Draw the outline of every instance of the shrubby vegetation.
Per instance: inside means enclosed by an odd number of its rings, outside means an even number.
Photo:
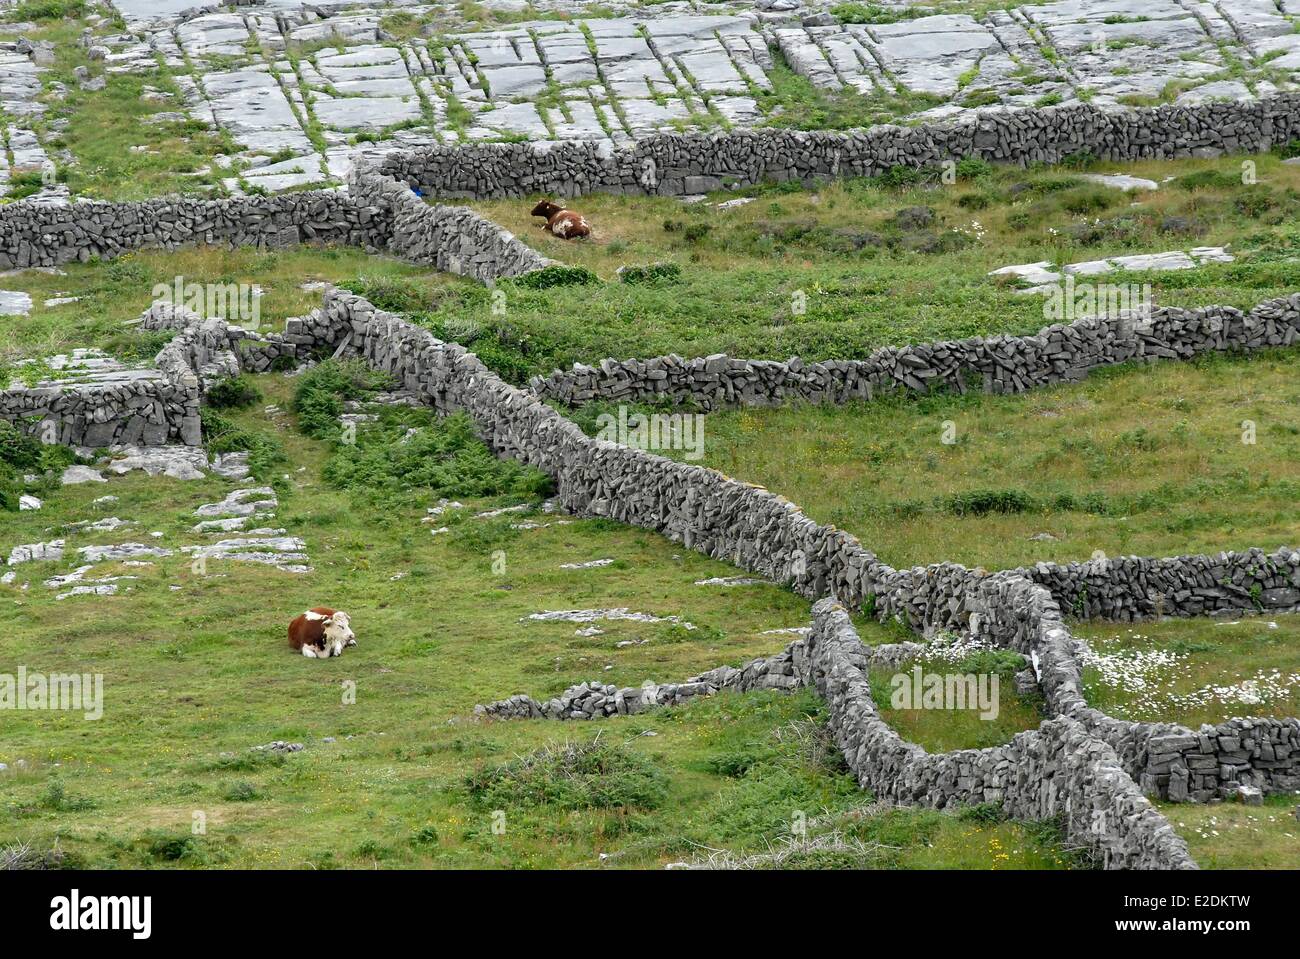
[[[25,842],[19,842],[0,847],[0,871],[71,869],[81,869],[86,868],[78,857],[69,855],[60,846],[56,840],[51,846],[39,846]]]
[[[341,431],[340,418],[344,412],[344,403],[372,393],[389,382],[389,378],[359,361],[331,361],[320,364],[301,376],[295,387],[292,404],[293,410],[298,416],[299,428],[313,438],[330,441],[338,439]]]
[[[209,406],[218,409],[246,408],[260,401],[262,397],[260,390],[256,387],[251,378],[245,374],[220,380],[210,386],[204,399]]]
[[[538,497],[549,489],[549,480],[536,471],[513,462],[496,458],[476,436],[471,422],[464,413],[441,419],[430,410],[406,410],[380,412],[380,424],[363,426],[355,444],[339,444],[324,469],[324,478],[341,488],[383,494],[416,491],[422,496],[488,496],[505,495],[526,498]]]
[[[908,8],[888,7],[858,2],[848,2],[833,6],[830,11],[841,23],[852,24],[882,24],[891,23],[910,18],[913,14]]]
[[[481,770],[466,777],[466,788],[473,802],[482,809],[503,809],[551,806],[560,809],[654,809],[663,803],[668,793],[666,777],[660,768],[641,753],[612,742],[601,742],[598,737],[589,742],[552,744],[506,764]]]
[[[5,19],[16,22],[74,19],[84,16],[86,12],[86,3],[82,0],[21,0],[17,4],[5,12]]]
[[[510,496],[530,499],[549,491],[551,481],[537,470],[495,457],[477,437],[470,419],[462,413],[440,419],[432,409],[401,406],[374,406],[375,422],[361,423],[354,433],[345,434],[340,421],[347,401],[363,400],[388,382],[359,361],[325,361],[300,377],[292,401],[301,428],[308,436],[331,443],[331,454],[323,469],[323,477],[335,487],[382,500],[437,496]]]
[[[541,290],[560,286],[587,285],[600,282],[599,276],[584,267],[572,267],[560,265],[552,265],[523,274],[509,282],[526,289]]]
[[[47,472],[55,476],[76,460],[76,455],[67,447],[54,444],[44,444],[7,421],[0,420],[0,511],[16,511],[19,507],[19,499],[24,489],[31,485],[25,482],[24,476],[35,475],[41,478],[34,488],[49,488],[56,481],[44,477]]]
[[[681,276],[681,268],[677,263],[667,262],[642,265],[631,265],[621,268],[618,273],[619,279],[624,283],[676,282]]]
[[[249,452],[250,475],[261,481],[268,481],[274,468],[285,461],[283,448],[277,439],[265,430],[247,428],[214,408],[205,407],[201,409],[201,433],[204,446],[210,457],[237,452]]]

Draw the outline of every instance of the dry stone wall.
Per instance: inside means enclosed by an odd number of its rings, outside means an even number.
[[[1125,556],[1063,564],[1041,563],[1018,571],[1049,590],[1062,606],[1079,619],[1137,620],[1163,616],[1190,616],[1300,611],[1300,550],[1285,547],[1270,553],[1258,548],[1240,552],[1153,558]]]
[[[497,198],[545,194],[574,197],[596,191],[632,195],[682,195],[773,181],[814,182],[835,177],[879,175],[895,166],[931,167],[968,157],[1019,164],[1052,163],[1081,152],[1112,161],[1218,155],[1227,152],[1258,152],[1300,137],[1300,94],[1282,94],[1268,99],[1129,109],[1104,109],[1083,104],[972,113],[948,121],[910,126],[881,125],[847,132],[814,132],[763,130],[652,136],[619,150],[606,141],[449,145],[436,145],[385,156],[378,168],[431,196]]]
[[[151,370],[129,371],[103,382],[68,382],[55,380],[32,387],[16,385],[0,392],[0,418],[44,438],[51,423],[56,443],[93,449],[116,445],[158,446],[176,444],[201,445],[200,402],[212,382],[248,370],[263,372],[282,358],[296,363],[301,348],[316,342],[313,337],[273,334],[263,336],[217,319],[205,320],[187,309],[160,302],[147,309],[138,321],[141,329],[152,331],[171,330],[176,334],[156,356]]]
[[[1043,691],[1054,712],[1079,719],[1108,741],[1145,792],[1178,801],[1229,798],[1245,785],[1267,793],[1300,790],[1300,719],[1239,718],[1193,730],[1175,724],[1132,722],[1113,718],[1087,706],[1082,693],[1082,674],[1077,645],[1063,625],[1048,617],[1036,635],[1023,633],[1009,639],[1008,644],[1037,658]],[[1300,611],[1300,551],[1284,547],[1270,554],[1262,549],[1157,559],[1122,557],[1067,564],[1042,563],[1012,572],[1050,592],[1057,607],[1070,609],[1079,617],[1127,621],[1164,616],[1239,615]]]
[[[1138,595],[1136,562],[1117,565],[1109,580],[1103,568],[989,572],[948,564],[898,571],[880,562],[849,534],[816,524],[783,498],[707,470],[587,437],[572,423],[531,394],[505,384],[471,353],[341,290],[330,288],[320,310],[291,322],[282,336],[263,338],[177,310],[152,310],[143,321],[152,328],[177,328],[177,336],[159,356],[158,368],[197,402],[201,379],[211,368],[229,374],[278,350],[288,357],[339,349],[358,354],[441,412],[466,411],[493,450],[539,467],[556,478],[559,502],[574,512],[604,516],[658,531],[701,551],[780,581],[811,598],[838,596],[857,606],[873,604],[878,616],[899,616],[915,628],[955,630],[1025,652],[1033,659],[1042,690],[1059,718],[1003,747],[933,756],[903,741],[882,722],[867,696],[864,675],[870,653],[848,639],[827,604],[820,604],[812,635],[778,655],[737,669],[722,667],[679,684],[626,690],[586,683],[544,704],[521,695],[483,709],[492,715],[588,718],[632,712],[724,689],[789,688],[811,684],[832,702],[832,728],[858,778],[883,797],[939,805],[998,801],[1013,817],[1063,817],[1072,836],[1085,839],[1108,866],[1182,865],[1185,851],[1142,797],[1140,788],[1175,798],[1206,798],[1234,782],[1281,789],[1293,780],[1298,757],[1295,724],[1240,721],[1201,731],[1115,720],[1088,708],[1082,699],[1077,650],[1048,581],[1067,593],[1086,581],[1091,592]],[[1193,557],[1181,562],[1228,581],[1212,596],[1193,591],[1181,599],[1189,613],[1264,595],[1281,604],[1300,581],[1300,555],[1221,557],[1220,567]]]
[[[1087,848],[1107,869],[1196,869],[1184,842],[1129,778],[1110,746],[1094,736],[1082,723],[1063,717],[1044,722],[1038,730],[1018,734],[1006,745],[978,750],[962,750],[936,755],[902,739],[881,717],[872,698],[868,677],[854,657],[861,643],[845,609],[830,597],[815,604],[813,627],[803,647],[798,666],[829,704],[831,729],[848,764],[862,786],[879,798],[903,804],[945,807],[996,802],[1011,817],[1024,820],[1060,819],[1067,838]]]
[[[505,719],[518,718],[545,718],[561,720],[589,720],[634,714],[662,706],[677,705],[695,697],[712,695],[720,691],[747,692],[759,690],[791,691],[806,686],[806,677],[796,669],[796,662],[805,643],[801,638],[774,656],[755,659],[738,667],[720,666],[679,683],[657,684],[649,681],[640,687],[619,687],[594,680],[571,686],[558,696],[542,703],[524,694],[517,694],[506,699],[475,707],[475,714]],[[876,646],[859,645],[850,655],[860,669],[894,668],[917,657],[926,647],[913,641]]]
[[[679,704],[698,696],[712,695],[721,690],[744,692],[766,689],[789,691],[803,686],[803,680],[795,671],[793,659],[796,642],[772,657],[756,659],[739,667],[721,666],[679,683],[647,683],[640,687],[619,687],[593,680],[570,687],[558,696],[542,703],[522,693],[500,701],[475,707],[474,714],[502,718],[545,718],[563,720],[588,720],[635,714],[654,708]]]
[[[1001,746],[935,755],[905,740],[881,717],[871,695],[867,673],[882,655],[882,649],[863,645],[845,609],[831,597],[814,604],[813,627],[807,639],[800,639],[772,658],[754,660],[739,668],[721,667],[677,684],[622,688],[593,681],[575,686],[545,703],[521,695],[476,708],[476,714],[500,718],[538,718],[588,720],[638,713],[724,690],[791,689],[813,685],[830,706],[830,728],[859,784],[877,798],[898,804],[948,808],[989,803],[1000,806],[1009,817],[1027,820],[1058,820],[1070,841],[1088,850],[1106,868],[1195,869],[1185,844],[1142,794],[1111,747],[1083,722],[1068,717],[1055,718]],[[894,663],[897,650],[889,650],[882,657]],[[914,655],[920,646],[901,643]]]
[[[1114,749],[1121,764],[1148,794],[1178,801],[1232,797],[1245,785],[1269,793],[1300,789],[1300,719],[1241,718],[1192,730],[1176,724],[1137,722],[1114,718],[1086,705],[1079,642],[1071,635],[1060,610],[1073,608],[1085,618],[1137,619],[1163,615],[1182,616],[1298,611],[1293,591],[1300,587],[1300,552],[1285,548],[1270,554],[1261,550],[1152,560],[1133,557],[1063,565],[1043,563],[1031,568],[990,573],[947,563],[881,576],[873,601],[879,615],[900,617],[917,629],[954,631],[1021,652],[1029,658],[1051,713],[1079,720]],[[1078,596],[1092,597],[1079,605]]]
[[[245,372],[266,372],[281,361],[296,365],[299,359],[299,344],[293,334],[263,334],[217,319],[205,319],[186,309],[167,303],[156,303],[142,314],[140,325],[145,330],[177,330],[177,335],[159,354],[154,363],[162,370],[178,372],[189,371],[198,376],[201,392],[206,393],[213,382]],[[286,322],[289,329],[296,329],[303,319],[295,318]],[[306,347],[315,341],[311,338],[295,337]],[[303,349],[304,359],[310,351]]]
[[[15,382],[0,392],[0,418],[44,440],[76,447],[101,448],[116,444],[148,446],[175,444],[197,445],[201,442],[199,413],[200,385],[192,367],[185,362],[175,340],[157,354],[155,369],[122,372],[84,382],[52,379],[30,387]],[[163,328],[162,314],[172,315],[169,307],[152,322],[147,312],[143,322],[155,329]]]
[[[898,615],[917,628],[975,633],[1031,656],[1053,712],[1083,720],[1105,738],[1148,793],[1178,800],[1225,797],[1245,785],[1276,793],[1300,789],[1300,724],[1295,720],[1236,719],[1195,731],[1171,724],[1127,722],[1086,707],[1076,646],[1060,614],[1063,608],[1078,618],[1126,621],[1156,617],[1300,611],[1300,552],[1290,549],[1161,558],[1123,557],[1068,564],[1043,563],[990,577],[952,564],[929,567],[920,576],[890,571],[851,550],[820,572],[849,603],[874,602],[882,615]],[[1261,303],[1248,313],[1218,306],[1195,310],[1160,309],[1139,325],[1126,318],[1086,320],[1043,330],[1034,337],[999,337],[881,350],[868,360],[808,364],[734,360],[722,355],[687,361],[675,356],[647,360],[605,361],[597,368],[580,366],[530,384],[537,394],[575,406],[596,399],[628,402],[662,400],[709,409],[730,405],[774,405],[792,398],[813,402],[842,402],[899,390],[928,391],[938,384],[963,391],[978,383],[986,392],[1001,393],[1083,378],[1091,368],[1134,360],[1188,358],[1199,353],[1290,346],[1300,337],[1300,293]],[[844,576],[844,569],[870,570],[871,578]]]
[[[175,319],[179,334],[157,358],[162,384],[113,392],[17,390],[0,395],[0,414],[29,422],[56,415],[61,442],[94,447],[114,442],[198,442],[198,401],[206,379],[336,347],[357,353],[442,412],[467,412],[493,450],[549,472],[566,509],[644,527],[818,598],[811,635],[776,657],[648,691],[584,684],[545,704],[517,696],[484,712],[586,718],[650,707],[721,689],[816,687],[831,706],[831,730],[860,782],[884,799],[937,806],[994,801],[1016,819],[1062,818],[1068,835],[1086,845],[1110,868],[1192,868],[1185,846],[1141,793],[1207,799],[1239,784],[1295,789],[1300,753],[1296,721],[1239,720],[1195,732],[1167,724],[1128,723],[1091,710],[1082,699],[1078,649],[1061,616],[1062,601],[1081,603],[1088,614],[1129,616],[1297,606],[1297,553],[1282,550],[1262,568],[1255,554],[1124,561],[1111,568],[1040,567],[993,573],[946,564],[900,571],[887,567],[846,532],[815,523],[784,498],[716,473],[589,437],[533,394],[510,387],[459,345],[448,344],[351,294],[330,289],[322,309],[267,338],[221,323]],[[987,114],[936,125],[815,134],[780,131],[656,137],[620,151],[594,144],[441,146],[392,156],[352,177],[352,194],[308,193],[234,201],[161,200],[137,204],[12,205],[0,211],[0,269],[45,266],[187,243],[274,246],[324,239],[381,249],[487,281],[537,268],[547,262],[509,234],[466,211],[428,206],[411,192],[482,197],[591,192],[682,194],[752,183],[877,174],[897,165],[928,166],[967,156],[1018,163],[1051,162],[1083,150],[1110,160],[1262,150],[1300,134],[1300,97],[1286,94],[1269,100],[1106,112],[1084,106]],[[799,398],[838,400],[898,389],[928,391],[935,384],[1005,393],[1078,378],[1100,364],[1295,343],[1300,300],[1294,296],[1264,303],[1245,315],[1227,309],[1159,310],[1148,322],[1084,321],[1037,334],[896,349],[852,363],[762,365],[718,357],[560,374],[537,388],[565,400],[641,398],[638,389],[713,405]],[[880,717],[871,699],[859,640],[837,601],[899,617],[917,629],[940,628],[986,638],[1028,654],[1056,718],[1002,746],[933,756],[901,739]]]
[[[961,631],[1031,654],[1045,691],[1064,704],[1072,693],[1083,710],[1075,646],[1051,592],[1017,571],[990,573],[949,564],[897,571],[881,563],[849,534],[816,524],[781,497],[708,471],[584,436],[576,426],[526,392],[505,384],[462,347],[446,343],[351,294],[330,290],[315,327],[333,343],[344,341],[374,366],[393,375],[403,387],[444,412],[467,412],[494,451],[533,464],[556,478],[560,503],[575,512],[603,516],[654,530],[718,558],[781,581],[810,598],[837,594],[857,606],[872,603],[880,616],[899,616],[918,629],[938,628]],[[1032,770],[1025,783],[1041,778],[1073,783],[1066,792],[1034,792],[1026,783],[1003,795],[1003,805],[1020,813],[1053,816],[1094,801],[1129,821],[1146,817],[1132,773],[1144,774],[1149,756],[1134,747],[1125,762],[1107,741],[1139,727],[1096,714],[1095,728],[1065,713],[1055,727],[977,757],[982,775],[1001,766]],[[654,693],[585,683],[544,704],[522,695],[482,708],[491,715],[593,718],[646,708],[725,688],[750,688],[745,677],[774,677],[770,667],[759,674],[752,663],[737,670],[712,672]],[[1098,852],[1109,862],[1133,865],[1166,857],[1146,838]],[[936,758],[913,783],[965,781],[964,759]],[[998,789],[989,778],[983,791],[951,793],[966,801],[995,801]],[[775,676],[808,678],[798,665],[800,643],[787,650],[795,671]],[[892,760],[885,759],[880,775],[889,780]],[[861,653],[848,659],[864,669]]]
[[[944,630],[969,634],[1028,655],[1053,712],[1082,720],[1113,746],[1125,768],[1155,795],[1181,795],[1167,753],[1173,741],[1181,744],[1187,769],[1215,764],[1216,790],[1252,783],[1266,790],[1287,789],[1298,771],[1294,723],[1259,724],[1268,734],[1243,738],[1232,732],[1196,732],[1167,724],[1132,723],[1106,717],[1085,705],[1076,643],[1064,621],[1061,601],[1087,583],[1092,612],[1151,604],[1149,583],[1160,581],[1182,605],[1165,607],[1189,616],[1207,612],[1210,593],[1217,597],[1213,609],[1245,609],[1248,598],[1267,596],[1275,609],[1292,608],[1287,590],[1300,584],[1294,553],[1286,550],[1268,563],[1257,552],[1228,557],[1221,571],[1212,558],[1117,562],[1113,566],[1041,567],[992,573],[949,563],[898,571],[880,562],[848,533],[815,523],[782,497],[704,469],[585,436],[575,425],[527,393],[505,384],[462,347],[447,344],[352,295],[331,290],[315,329],[335,343],[347,332],[359,353],[442,411],[468,411],[494,451],[533,464],[557,479],[559,501],[572,511],[606,517],[659,532],[690,547],[788,585],[811,599],[833,594],[855,607],[872,606],[880,617],[898,617],[919,631]],[[600,711],[611,709],[607,688],[561,697],[547,709],[530,701],[522,708],[545,715],[577,709],[586,715],[591,698],[603,696]],[[1192,583],[1194,569],[1198,577],[1227,580],[1179,591],[1180,576]],[[1189,785],[1189,798],[1202,798],[1211,785],[1203,778]],[[1142,564],[1159,564],[1165,579],[1151,579]],[[1247,583],[1249,570],[1268,571]]]
[[[60,205],[20,202],[0,207],[0,270],[58,266],[70,262],[112,258],[140,249],[174,249],[188,245],[285,247],[304,242],[333,242],[366,247],[381,246],[391,227],[376,210],[355,204],[345,193],[318,191],[222,200],[176,198],[117,203],[89,201]]]
[[[368,166],[353,167],[349,175],[349,191],[356,201],[383,211],[391,227],[385,246],[392,252],[411,261],[430,264],[441,270],[487,282],[500,278],[514,276],[547,266],[551,262],[492,222],[467,208],[426,203],[405,184],[389,176],[376,174]]]
[[[125,203],[79,202],[68,206],[18,202],[0,208],[0,270],[58,266],[70,262],[115,257],[134,250],[199,245],[286,247],[305,242],[334,242],[390,251],[399,256],[486,282],[544,267],[549,262],[513,236],[467,208],[428,205],[399,182],[361,168],[351,176],[352,193],[323,191],[212,201],[179,198]],[[157,375],[144,374],[128,382],[76,384],[53,383],[0,390],[0,418],[44,434],[52,422],[58,443],[95,448],[116,444],[200,444],[199,397],[213,381],[246,369],[261,373],[283,362],[306,358],[318,337],[304,334],[304,319],[290,320],[285,334],[262,335],[216,319],[204,321],[190,312],[160,302],[143,315],[143,329],[176,329],[177,335],[156,358]]]
[[[110,259],[135,250],[206,245],[282,248],[310,242],[346,244],[370,250],[389,250],[395,255],[484,282],[541,268],[550,262],[500,227],[464,207],[427,204],[402,183],[359,166],[349,176],[350,192],[315,191],[221,200],[176,198],[124,203],[80,202],[66,205],[20,202],[0,207],[0,270],[55,266],[75,261]]]
[[[158,446],[176,444],[201,445],[200,403],[211,383],[246,370],[263,373],[281,360],[294,363],[310,357],[316,337],[299,332],[309,317],[289,321],[289,333],[261,335],[218,319],[205,320],[187,309],[157,302],[143,313],[139,328],[150,331],[173,330],[176,334],[156,356],[151,370],[127,371],[104,381],[77,382],[54,379],[31,387],[15,383],[0,392],[0,417],[31,433],[65,445],[95,449],[115,445]]]
[[[63,384],[57,382],[33,387],[16,386],[0,391],[0,418],[30,433],[69,446],[100,448],[115,444],[152,446],[179,443],[197,445],[200,441],[198,383],[184,377],[161,374],[123,382]]]
[[[588,437],[578,427],[529,393],[505,384],[471,353],[341,290],[329,289],[321,309],[287,323],[285,333],[263,336],[168,307],[155,307],[142,318],[146,328],[179,330],[156,360],[162,378],[135,386],[128,397],[108,390],[18,390],[0,396],[5,416],[34,423],[58,413],[61,441],[86,447],[118,442],[199,442],[198,401],[211,379],[342,349],[361,355],[441,412],[467,411],[493,450],[536,466],[556,478],[559,501],[568,509],[654,530],[695,549],[785,584],[810,599],[832,595],[884,618],[896,617],[920,632],[940,630],[966,634],[1026,654],[1053,714],[1078,720],[1110,745],[1125,768],[1152,795],[1203,800],[1248,785],[1274,792],[1300,787],[1300,726],[1294,721],[1237,720],[1195,731],[1169,724],[1134,723],[1109,717],[1086,706],[1078,648],[1060,611],[1121,620],[1154,616],[1300,609],[1300,552],[1290,549],[1161,559],[1124,558],[989,573],[947,563],[898,571],[880,562],[850,534],[815,523],[788,501],[766,490],[729,479],[722,474]],[[595,716],[655,705],[721,689],[782,688],[792,673],[768,660],[735,670],[724,667],[682,683],[656,687],[652,703],[643,693],[593,684],[572,689],[546,704],[520,697],[486,709],[500,715]]]
[[[178,197],[138,202],[14,203],[0,210],[0,269],[18,269],[114,257],[133,250],[200,244],[277,247],[315,240],[384,249],[483,279],[526,271],[545,261],[508,233],[463,208],[428,205],[385,179],[391,177],[428,196],[490,198],[546,193],[565,197],[596,191],[635,194],[678,195],[765,182],[876,175],[898,165],[926,167],[966,157],[1014,163],[1053,162],[1082,151],[1110,161],[1259,151],[1300,137],[1300,94],[1281,94],[1267,99],[1118,110],[1079,105],[981,112],[938,123],[903,126],[882,125],[848,132],[754,131],[654,136],[617,150],[607,141],[441,145],[390,154],[349,174],[352,196],[338,191],[316,191],[210,201]]]
[[[539,395],[574,407],[592,401],[640,402],[655,401],[694,405],[706,411],[731,406],[771,406],[794,400],[816,403],[864,401],[901,391],[925,393],[941,388],[963,393],[972,389],[1000,395],[1084,379],[1092,369],[1128,362],[1189,358],[1206,353],[1294,346],[1300,339],[1300,293],[1260,303],[1247,313],[1229,307],[1215,306],[1191,310],[1159,307],[1148,317],[1091,318],[1046,327],[1033,336],[993,336],[880,349],[864,360],[832,360],[820,362],[746,360],[717,355],[687,360],[675,355],[618,361],[609,358],[594,366],[575,364],[572,369],[533,379],[529,386]]]

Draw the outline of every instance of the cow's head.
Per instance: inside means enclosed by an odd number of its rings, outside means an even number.
[[[333,655],[341,655],[343,648],[356,645],[356,638],[350,626],[350,619],[347,613],[341,611],[337,611],[323,621],[324,635],[328,651]]]
[[[541,200],[533,209],[531,215],[549,218],[563,209],[559,205],[549,200]]]

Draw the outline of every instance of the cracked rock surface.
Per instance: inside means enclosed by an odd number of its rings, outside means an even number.
[[[1085,102],[1106,106],[1259,98],[1292,88],[1300,62],[1297,1],[1061,0],[974,13],[930,13],[896,1],[873,4],[875,23],[842,23],[828,4],[777,0],[732,3],[672,2],[644,8],[618,2],[598,7],[566,0],[532,3],[540,19],[485,27],[450,4],[401,4],[403,11],[426,21],[418,36],[398,38],[385,31],[382,12],[361,4],[304,5],[278,0],[227,11],[196,7],[181,0],[116,0],[128,30],[98,40],[106,73],[126,73],[161,60],[179,71],[177,112],[228,133],[242,146],[239,175],[225,181],[237,193],[249,185],[269,191],[341,182],[353,160],[426,145],[489,140],[595,140],[621,144],[657,133],[757,126],[767,120],[761,103],[780,61],[823,91],[913,98],[899,117],[945,118],[969,109]],[[17,118],[37,112],[41,52],[0,43],[0,107]],[[22,163],[40,165],[48,158],[30,131],[14,125],[8,137],[23,146]]]

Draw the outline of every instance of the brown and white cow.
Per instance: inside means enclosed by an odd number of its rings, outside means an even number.
[[[290,623],[288,633],[291,647],[309,658],[327,658],[341,655],[344,648],[357,645],[355,636],[350,626],[350,619],[347,613],[326,607],[316,607],[301,614]]]
[[[589,236],[591,231],[588,222],[580,213],[563,208],[549,200],[542,200],[533,208],[531,216],[546,217],[544,228],[561,239],[570,239]]]

